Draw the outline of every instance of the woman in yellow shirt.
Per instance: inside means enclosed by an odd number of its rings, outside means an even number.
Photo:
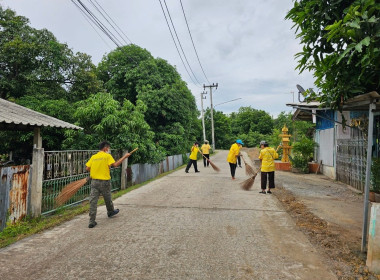
[[[270,147],[266,141],[261,141],[260,143],[261,149],[260,153],[259,158],[261,161],[261,189],[260,193],[265,194],[266,194],[266,188],[268,178],[269,180],[269,187],[267,193],[269,194],[273,193],[270,190],[275,188],[275,183],[274,179],[275,171],[275,164],[274,160],[278,158],[279,156],[277,152],[277,151]]]
[[[209,161],[206,159],[209,159],[210,152],[211,146],[209,144],[208,140],[205,140],[204,144],[201,146],[201,150],[203,154],[206,157],[203,157],[203,159],[204,167],[209,166]]]
[[[240,150],[243,144],[242,140],[238,139],[237,141],[236,139],[236,143],[232,144],[227,158],[227,162],[229,162],[231,175],[233,181],[235,178],[235,173],[237,165],[237,158],[240,154]]]
[[[192,147],[191,152],[191,153],[189,157],[189,161],[185,170],[186,173],[188,173],[190,168],[193,163],[194,167],[196,173],[200,172],[197,168],[197,156],[198,152],[200,152],[198,147],[199,145],[198,141],[197,143],[196,141]]]

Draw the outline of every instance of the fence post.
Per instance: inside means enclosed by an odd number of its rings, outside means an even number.
[[[121,169],[121,186],[120,186],[122,190],[125,189],[126,189],[127,181],[127,172],[128,162],[128,158],[127,158],[122,162]],[[126,150],[123,154],[128,153],[128,150]]]
[[[42,192],[43,172],[44,152],[44,148],[33,148],[32,167],[32,172],[30,192],[30,200],[28,210],[29,214],[33,217],[37,217],[41,215],[42,197]]]

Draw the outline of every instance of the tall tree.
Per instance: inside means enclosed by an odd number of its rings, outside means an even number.
[[[380,91],[380,3],[375,0],[357,0],[353,1],[335,0],[297,0],[291,10],[287,13],[286,18],[294,22],[297,35],[303,45],[303,50],[295,56],[299,59],[297,68],[300,72],[307,70],[313,72],[316,79],[315,84],[322,91],[318,94],[308,90],[305,94],[308,99],[316,99],[333,108],[340,108],[342,102],[354,96],[372,91]]]

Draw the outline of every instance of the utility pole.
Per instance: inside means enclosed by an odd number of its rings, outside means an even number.
[[[204,92],[201,93],[201,115],[202,119],[203,135],[203,141],[207,140],[206,139],[205,127],[204,116],[203,103],[203,99],[206,99],[206,96],[203,96],[207,94],[208,93],[204,91]]]
[[[207,85],[209,86],[203,85],[204,89],[206,89],[208,87],[210,90],[210,94],[211,110],[211,121],[212,137],[212,147],[215,152],[215,147],[214,130],[214,126],[213,115],[213,111],[212,94],[212,89],[214,86],[217,90],[218,84],[219,83],[214,84],[214,83],[211,85]]]

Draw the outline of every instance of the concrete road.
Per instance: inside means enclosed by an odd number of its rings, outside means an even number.
[[[327,269],[320,256],[302,233],[298,231],[294,223],[274,196],[259,194],[259,178],[251,191],[243,191],[238,184],[245,179],[244,168],[237,170],[236,181],[231,180],[228,163],[226,161],[227,151],[221,151],[210,159],[222,170],[217,174],[211,167],[204,168],[202,162],[198,162],[200,173],[195,173],[193,168],[188,175],[182,169],[127,194],[115,201],[115,205],[121,212],[113,218],[107,218],[104,206],[98,208],[97,227],[88,229],[88,215],[82,215],[56,228],[28,238],[6,248],[0,250],[0,276],[1,280],[12,279],[171,279],[308,279],[336,279],[335,275]]]

